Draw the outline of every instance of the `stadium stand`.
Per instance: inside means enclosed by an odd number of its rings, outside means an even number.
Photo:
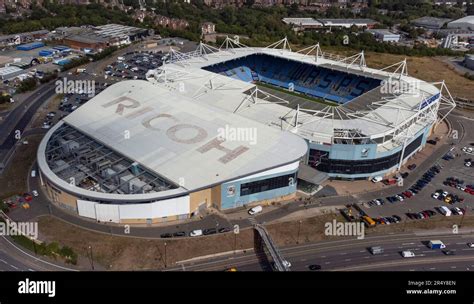
[[[293,85],[294,91],[310,96],[332,101],[343,104],[379,86],[381,82],[379,79],[369,78],[362,75],[355,75],[327,68],[277,57],[265,54],[254,54],[205,67],[203,69],[247,82],[261,82],[283,88],[288,89]]]

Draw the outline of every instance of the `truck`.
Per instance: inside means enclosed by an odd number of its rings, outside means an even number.
[[[442,241],[438,240],[430,240],[428,244],[428,247],[431,249],[442,249],[446,248],[446,246]]]

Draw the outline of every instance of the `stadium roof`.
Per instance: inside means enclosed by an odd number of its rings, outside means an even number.
[[[184,192],[208,187],[212,185],[254,174],[298,161],[307,152],[307,146],[304,140],[289,132],[283,132],[239,115],[200,103],[196,103],[184,94],[154,85],[148,81],[132,80],[115,84],[91,100],[63,119],[65,123],[85,134],[107,147],[137,162],[145,168],[181,186]],[[256,138],[231,138],[233,131],[246,129],[255,132]],[[229,140],[222,142],[216,141],[221,131],[228,130]]]
[[[261,48],[241,47],[209,52],[200,56],[177,54],[176,58],[180,58],[161,67],[152,78],[146,77],[151,80],[155,78],[157,85],[164,86],[174,90],[182,82],[187,89],[185,94],[198,102],[257,121],[281,130],[291,130],[308,140],[323,143],[331,144],[336,129],[353,129],[373,139],[382,137],[393,132],[418,113],[423,101],[439,94],[440,90],[434,85],[403,74],[401,75],[387,69],[374,69],[358,63],[356,57],[339,58],[319,57],[289,50],[269,47]],[[287,101],[266,96],[253,99],[248,96],[248,90],[256,89],[254,84],[204,70],[203,67],[257,53],[275,56],[290,60],[295,60],[309,64],[379,79],[386,79],[393,77],[414,88],[414,91],[401,94],[373,94],[369,92],[381,91],[379,87],[362,95],[350,102],[337,107],[327,106],[322,110],[311,109],[307,111],[301,108],[298,117],[300,124],[296,127],[294,123],[296,109],[289,107],[295,97],[289,96],[283,97]],[[366,105],[363,110],[350,106],[353,101]],[[421,130],[424,126],[421,122],[412,126],[412,130]],[[393,147],[378,147],[383,150]],[[368,98],[381,98],[372,100]]]

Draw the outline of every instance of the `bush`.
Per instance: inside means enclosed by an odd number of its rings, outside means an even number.
[[[0,94],[0,104],[8,103],[10,100],[11,96],[7,94],[8,95],[4,95]]]
[[[21,93],[34,90],[36,88],[37,84],[37,79],[33,77],[32,77],[24,80],[20,83],[17,89],[17,92]]]

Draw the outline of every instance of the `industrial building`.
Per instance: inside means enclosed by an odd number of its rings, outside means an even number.
[[[325,19],[303,18],[283,18],[282,21],[286,24],[293,26],[296,31],[301,30],[321,29],[340,28],[349,28],[355,26],[361,28],[373,28],[378,22],[371,19]]]
[[[374,35],[374,36],[378,41],[385,42],[399,42],[400,38],[401,38],[400,34],[396,34],[389,31],[390,30],[382,29],[371,29],[367,31],[369,32]]]
[[[465,57],[464,62],[463,62],[465,67],[470,68],[468,69],[474,70],[474,55],[472,54],[466,54]]]
[[[418,27],[430,30],[436,30],[440,29],[447,23],[453,19],[442,18],[430,17],[426,16],[411,21],[411,24],[417,27]]]
[[[459,29],[463,30],[474,31],[474,16],[468,16],[452,21],[447,24],[447,28],[450,29]]]
[[[129,44],[133,41],[149,35],[154,32],[146,29],[115,24],[108,24],[103,26],[80,28],[65,28],[57,29],[57,31],[62,37],[63,43],[71,48],[84,51],[85,50],[97,52],[111,46],[119,46]]]
[[[186,54],[172,50],[165,65],[146,74],[147,81],[124,81],[110,87],[62,120],[47,133],[40,144],[37,156],[41,181],[53,203],[88,218],[103,222],[136,223],[152,223],[193,217],[209,207],[225,210],[255,203],[264,204],[294,198],[300,169],[311,170],[323,181],[328,178],[355,180],[388,174],[396,171],[413,155],[422,149],[433,130],[444,117],[438,116],[438,108],[445,107],[448,112],[455,106],[443,82],[427,83],[408,75],[405,61],[380,69],[366,67],[363,53],[335,60],[316,45],[296,52],[292,52],[286,38],[265,48],[250,48],[227,38],[219,49],[201,43],[196,51]],[[281,88],[292,88],[293,95],[276,96],[260,87],[259,83]],[[324,102],[309,101],[304,95]]]
[[[17,76],[25,73],[26,72],[22,69],[18,67],[14,66],[6,66],[8,67],[4,67],[0,68],[0,80],[9,80],[16,77]]]

